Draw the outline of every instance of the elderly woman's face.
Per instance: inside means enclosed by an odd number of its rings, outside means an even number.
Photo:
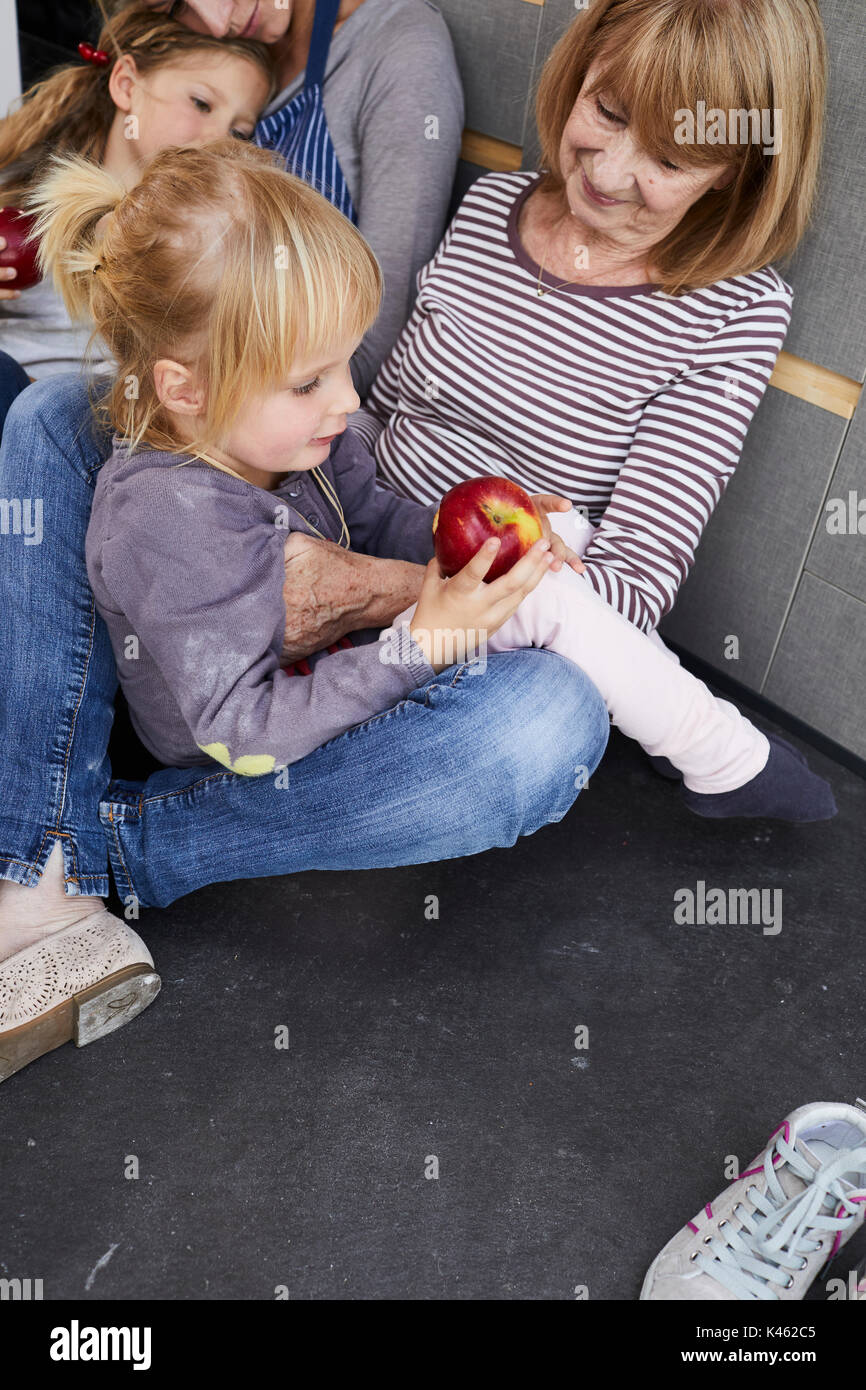
[[[560,163],[570,210],[580,221],[614,240],[633,241],[635,234],[655,243],[680,222],[687,209],[711,188],[722,188],[733,178],[734,170],[724,164],[698,170],[675,168],[650,156],[634,142],[620,103],[604,91],[590,98],[583,94],[597,73],[597,65],[591,66],[563,132],[560,148]]]

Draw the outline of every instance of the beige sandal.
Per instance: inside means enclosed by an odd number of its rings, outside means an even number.
[[[147,1007],[159,992],[161,981],[145,943],[128,925],[101,909],[90,916],[51,935],[0,962],[0,1083],[40,1056],[72,1040],[79,1048],[117,1029]]]

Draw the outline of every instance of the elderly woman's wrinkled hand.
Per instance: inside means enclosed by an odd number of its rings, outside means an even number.
[[[296,532],[288,537],[284,550],[286,623],[282,655],[284,662],[291,662],[325,648],[346,633],[360,627],[369,592],[360,571],[364,557],[331,542]]]
[[[282,659],[285,665],[324,650],[344,635],[367,628],[385,626],[410,603],[417,599],[425,571],[423,565],[401,560],[388,559],[348,550],[334,542],[294,531],[287,539],[284,548],[285,583],[283,591],[286,613]]]

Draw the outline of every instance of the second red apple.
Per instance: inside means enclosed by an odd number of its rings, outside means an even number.
[[[0,266],[15,268],[18,273],[13,280],[2,280],[2,287],[9,289],[27,289],[35,285],[41,278],[37,262],[38,243],[29,238],[35,223],[35,218],[12,207],[1,207],[0,212],[0,234],[6,241],[6,247],[0,251]]]

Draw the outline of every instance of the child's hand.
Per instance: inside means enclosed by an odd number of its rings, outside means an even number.
[[[546,513],[552,511],[569,511],[572,505],[568,500],[558,495],[546,494],[533,494],[532,499],[539,512],[545,537],[551,541],[551,552],[554,558],[553,571],[560,570],[564,561],[579,574],[585,572],[585,566],[577,553],[567,547],[561,537],[553,531],[547,519]]]
[[[435,556],[428,564],[415,612],[409,631],[437,673],[456,662],[465,661],[471,631],[471,644],[476,651],[479,643],[498,630],[517,609],[524,598],[540,581],[551,566],[552,556],[549,540],[539,540],[507,573],[488,584],[483,580],[497,554],[500,541],[494,539],[486,541],[463,569],[448,579],[443,578]]]
[[[6,281],[11,280],[17,277],[17,270],[13,267],[0,267],[0,281]],[[0,288],[0,300],[6,300],[20,297],[21,291],[14,288]],[[0,251],[5,250],[7,245],[7,241],[4,237],[0,236]]]

